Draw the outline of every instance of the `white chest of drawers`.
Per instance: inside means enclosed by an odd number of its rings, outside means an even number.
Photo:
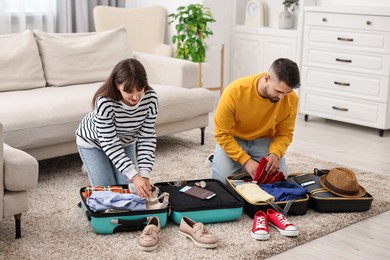
[[[373,10],[363,9],[348,9],[324,7],[311,7],[305,9],[302,60],[302,86],[300,92],[300,99],[299,112],[305,114],[305,121],[311,115],[379,129],[379,135],[383,136],[384,130],[390,129],[390,9]]]

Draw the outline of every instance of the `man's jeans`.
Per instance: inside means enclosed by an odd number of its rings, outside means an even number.
[[[218,144],[217,144],[215,148],[212,166],[212,178],[217,179],[226,184],[226,177],[235,173],[239,172],[244,168],[241,164],[232,160]],[[251,157],[255,161],[259,162],[262,157],[267,157],[269,152],[269,147],[272,140],[271,138],[261,138],[249,141],[242,140],[235,137],[235,139],[238,143]],[[288,174],[284,156],[279,159],[280,170],[286,177]]]
[[[85,148],[78,146],[79,153],[81,158],[88,173],[88,177],[89,181],[92,186],[101,185],[118,185],[127,183],[127,177],[118,171],[107,156],[101,149],[95,148]],[[132,161],[136,166],[136,162],[135,144],[132,144],[125,147],[124,148],[126,154]]]

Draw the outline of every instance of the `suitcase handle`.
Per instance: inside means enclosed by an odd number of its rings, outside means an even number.
[[[147,218],[145,217],[143,218],[131,220],[119,219],[112,219],[110,220],[111,224],[117,225],[119,225],[114,228],[113,233],[125,231],[125,232],[132,231],[136,231],[141,230],[146,226]]]
[[[295,200],[288,200],[284,208],[282,209],[280,206],[273,202],[268,202],[274,209],[281,213],[285,216],[287,216],[290,209],[294,201]]]

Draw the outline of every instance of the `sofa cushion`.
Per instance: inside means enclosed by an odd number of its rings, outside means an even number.
[[[6,91],[26,89],[30,89],[40,87],[44,87],[46,83],[45,80],[37,45],[33,34],[29,29],[21,33],[4,35],[0,35],[0,79],[0,91]]]
[[[34,32],[38,45],[41,57],[46,80],[48,84],[57,86],[96,82],[103,81],[107,79],[115,65],[120,61],[133,56],[128,41],[126,29],[122,27],[108,31],[88,33],[48,33],[36,30]]]
[[[158,96],[159,104],[159,111],[157,116],[156,125],[179,121],[199,116],[200,115],[207,114],[213,110],[215,97],[211,91],[201,88],[193,88],[189,89],[164,85],[156,85],[150,84],[155,90]]]
[[[75,140],[75,131],[83,117],[91,110],[92,98],[96,91],[102,84],[103,82],[78,85],[72,85],[61,87],[51,87],[39,88],[25,91],[3,92],[0,96],[0,116],[4,129],[4,139],[7,144],[15,148],[26,149],[62,143]],[[24,105],[15,105],[15,99],[18,103]]]
[[[36,187],[38,180],[38,163],[35,158],[23,151],[16,149],[4,144],[4,185],[6,190],[13,191],[22,191],[31,189]]]

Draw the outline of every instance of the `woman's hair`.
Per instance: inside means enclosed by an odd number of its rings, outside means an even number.
[[[300,75],[298,67],[296,63],[288,59],[284,58],[281,58],[274,61],[271,66],[270,69],[277,78],[278,80],[287,84],[291,89],[299,88],[301,83],[300,82]]]
[[[92,100],[92,107],[95,107],[96,101],[98,97],[106,97],[116,101],[122,100],[123,98],[120,92],[117,88],[118,85],[124,84],[123,90],[126,92],[131,92],[134,87],[139,91],[144,90],[146,91],[152,88],[149,86],[145,69],[141,63],[135,59],[131,58],[120,61],[112,70],[111,74],[105,82],[97,91],[94,96]]]

